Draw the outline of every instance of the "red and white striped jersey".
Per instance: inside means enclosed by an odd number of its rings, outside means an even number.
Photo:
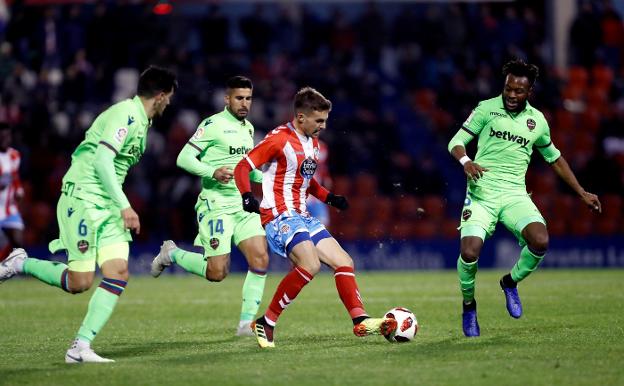
[[[0,220],[18,213],[15,197],[16,193],[23,194],[22,188],[18,173],[21,159],[19,151],[9,147],[5,152],[0,152]]]
[[[306,213],[306,204],[307,192],[317,167],[320,152],[318,139],[304,136],[298,133],[291,122],[278,127],[266,135],[263,141],[259,142],[254,149],[244,157],[253,169],[257,168],[263,171],[263,179],[262,183],[263,197],[260,207],[262,223],[265,224],[286,211],[292,211],[300,213]]]

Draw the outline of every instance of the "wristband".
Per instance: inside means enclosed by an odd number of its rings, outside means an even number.
[[[459,160],[459,162],[460,162],[462,166],[466,163],[470,161],[473,161],[466,155],[462,156]]]

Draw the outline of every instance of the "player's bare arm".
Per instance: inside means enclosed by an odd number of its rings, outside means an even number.
[[[465,147],[458,145],[453,148],[451,152],[454,158],[459,162],[463,164],[464,172],[466,174],[467,178],[475,181],[482,177],[484,172],[488,171],[490,169],[485,168],[469,159],[466,153]]]
[[[589,206],[594,211],[600,213],[602,211],[600,202],[597,195],[585,191],[579,183],[566,160],[561,155],[555,162],[551,164],[552,167],[559,176],[578,194],[585,204]]]

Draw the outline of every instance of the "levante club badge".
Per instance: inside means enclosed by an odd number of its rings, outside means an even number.
[[[219,244],[219,240],[216,238],[211,238],[209,242],[212,249],[213,248],[215,250],[218,248]]]
[[[465,222],[466,221],[471,217],[472,213],[473,212],[469,209],[465,209],[462,214],[462,218]]]
[[[530,131],[534,130],[535,126],[536,128],[536,123],[533,119],[529,118],[526,122],[527,126]]]

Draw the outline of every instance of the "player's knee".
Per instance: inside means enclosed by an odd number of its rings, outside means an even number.
[[[302,262],[299,266],[304,269],[310,274],[314,276],[320,271],[321,265],[320,261],[318,259],[316,260],[312,260],[304,262]]]
[[[227,268],[213,269],[211,269],[207,268],[206,273],[206,278],[208,281],[215,282],[219,282],[225,279],[229,273]]]
[[[250,258],[248,262],[250,267],[251,268],[258,271],[266,271],[268,267],[269,261],[268,253],[264,252],[262,253],[256,254]]]
[[[461,249],[461,257],[464,262],[469,263],[475,262],[478,260],[480,251],[479,249],[471,246],[466,246]]]
[[[547,233],[543,232],[533,236],[531,240],[527,240],[529,246],[531,250],[537,253],[543,254],[548,250],[549,244],[549,238]]]
[[[127,282],[129,279],[129,272],[126,266],[125,268],[120,268],[116,269],[111,272],[109,271],[106,275],[106,277],[117,280],[121,280]]]
[[[67,289],[69,293],[74,294],[78,294],[86,291],[90,289],[92,285],[93,280],[91,279],[75,278],[73,280],[71,279],[68,280],[68,284]]]

